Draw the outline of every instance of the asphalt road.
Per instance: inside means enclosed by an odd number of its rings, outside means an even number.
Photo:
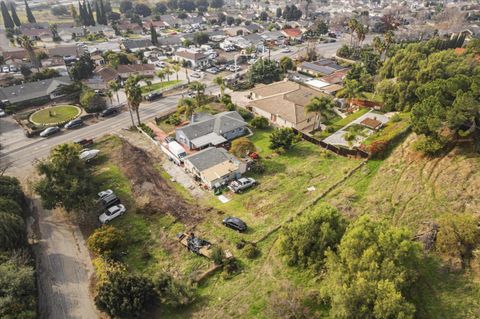
[[[8,173],[19,176],[31,167],[31,163],[48,155],[50,150],[56,145],[82,138],[95,138],[110,133],[114,133],[129,128],[132,124],[129,112],[123,112],[116,116],[102,120],[97,123],[74,130],[70,131],[63,131],[57,135],[54,135],[48,138],[43,138],[37,137],[15,142],[15,145],[11,145],[6,149],[0,152],[0,163],[11,163]],[[143,121],[171,112],[176,109],[178,101],[181,97],[181,94],[175,94],[150,103],[143,103],[140,108],[140,116]],[[210,90],[214,87],[210,86]]]

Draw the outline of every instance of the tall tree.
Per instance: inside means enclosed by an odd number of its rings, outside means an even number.
[[[125,84],[125,92],[127,96],[127,100],[129,109],[135,111],[137,116],[137,120],[139,125],[141,124],[140,118],[139,111],[140,104],[143,98],[141,93],[141,89],[139,85],[140,77],[138,76],[130,76],[127,80]],[[135,124],[132,116],[132,125],[135,126]]]
[[[91,3],[87,1],[87,8],[89,24],[91,26],[95,26],[95,21],[92,9],[90,4]]]
[[[223,77],[222,76],[218,76],[213,79],[213,83],[219,86],[221,94],[221,98],[222,97],[224,96],[225,86],[225,82]]]
[[[77,11],[75,7],[72,2],[72,4],[70,6],[70,10],[72,17],[72,18],[74,21],[76,26],[78,26],[80,25],[79,16]]]
[[[153,25],[152,23],[150,26],[151,41],[153,45],[158,45],[158,36],[156,30],[156,29]]]
[[[86,18],[86,14],[85,9],[81,2],[79,0],[78,4],[79,8],[79,19],[80,25],[86,26],[88,24]]]
[[[325,113],[330,111],[334,108],[334,103],[332,98],[328,96],[323,96],[319,97],[314,97],[306,107],[305,109],[307,113],[315,113],[315,120],[314,127],[315,129],[319,127],[320,125],[320,119],[322,116],[325,117]]]
[[[17,27],[19,27],[21,26],[21,22],[17,14],[16,9],[13,3],[10,3],[11,16],[13,21]]]
[[[204,95],[206,87],[206,85],[198,81],[193,81],[195,82],[190,83],[189,88],[194,91],[196,92],[196,99],[197,107],[200,107],[202,102],[202,99]]]
[[[32,64],[35,68],[39,69],[40,65],[39,59],[35,53],[34,48],[33,42],[30,39],[30,38],[24,35],[20,35],[22,36],[17,37],[17,42],[22,48],[26,50]]]
[[[16,26],[15,25],[11,17],[7,7],[4,1],[1,1],[0,3],[4,25],[6,29],[12,29]]]
[[[106,11],[105,6],[103,2],[103,0],[99,0],[99,9],[101,12],[101,20],[100,24],[105,25],[107,25],[108,24]]]
[[[177,104],[177,109],[183,108],[184,109],[185,119],[189,120],[193,113],[194,113],[195,105],[194,101],[190,98],[185,98],[180,100],[178,106]]]
[[[27,19],[29,23],[36,23],[36,20],[26,0],[24,0],[25,4],[26,13]]]
[[[97,1],[94,2],[94,7],[96,19],[97,24],[101,24],[102,18],[101,13],[99,7],[99,2]]]
[[[120,83],[116,80],[112,80],[108,82],[109,89],[116,93],[117,101],[119,103],[120,103],[118,91],[120,90]]]

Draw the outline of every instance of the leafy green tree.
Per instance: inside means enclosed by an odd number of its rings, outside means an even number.
[[[22,35],[17,37],[17,43],[26,51],[33,66],[39,70],[40,64],[38,57],[35,53],[34,45],[33,41],[30,40],[30,38],[24,35]]]
[[[196,45],[200,45],[208,43],[209,39],[209,37],[208,33],[202,32],[198,32],[194,34],[193,41]]]
[[[113,258],[117,256],[119,251],[123,246],[125,242],[125,233],[117,228],[113,226],[107,225],[97,229],[91,234],[87,241],[88,247],[96,254],[104,257]]]
[[[259,16],[259,19],[262,21],[267,21],[269,17],[267,12],[266,11],[262,11]]]
[[[232,143],[230,151],[236,156],[239,157],[245,157],[250,153],[255,151],[255,146],[249,139],[245,137],[241,137],[234,140]]]
[[[143,17],[147,17],[147,16],[151,15],[151,10],[148,5],[141,3],[139,3],[135,5],[135,13]]]
[[[318,271],[324,266],[327,251],[331,250],[335,251],[346,229],[346,221],[335,208],[327,205],[321,205],[305,212],[301,216],[285,226],[281,235],[280,248],[282,254],[285,258],[289,266],[297,266],[303,268],[307,268],[311,267]]]
[[[155,12],[159,13],[157,14],[162,14],[162,15],[166,13],[167,11],[167,7],[165,3],[163,2],[157,2],[155,5]]]
[[[255,128],[260,129],[265,129],[269,127],[269,122],[267,118],[260,116],[255,116],[257,117],[253,118],[250,124]]]
[[[337,249],[338,253],[328,252],[326,264],[327,270],[325,283],[322,289],[323,294],[328,297],[331,305],[330,315],[335,318],[415,318],[416,308],[409,293],[414,289],[419,276],[419,267],[422,262],[420,245],[411,241],[411,234],[403,229],[391,228],[384,223],[372,221],[368,216],[362,216],[347,229]]]
[[[146,277],[118,271],[109,274],[108,279],[105,283],[101,284],[95,297],[95,303],[99,310],[106,312],[110,316],[114,318],[138,318],[145,314],[155,301],[156,295],[153,283]]]
[[[480,231],[478,227],[479,219],[471,214],[465,214],[447,214],[442,216],[439,220],[439,231],[437,235],[435,246],[437,251],[438,251],[447,257],[455,259],[460,261],[463,267],[467,266],[472,257],[472,252],[480,244]]]
[[[29,23],[36,23],[36,21],[35,17],[34,17],[32,12],[26,0],[24,0],[26,12],[27,19]]]
[[[153,281],[156,292],[162,304],[166,304],[173,307],[179,307],[186,306],[192,303],[196,298],[196,292],[194,287],[180,280],[174,278],[169,274],[165,273],[161,273],[156,275]]]
[[[13,29],[15,26],[14,22],[11,17],[7,7],[4,1],[1,1],[0,4],[2,15],[3,20],[5,28],[6,29]]]
[[[314,126],[316,128],[318,128],[320,124],[321,117],[326,118],[326,114],[329,112],[332,112],[333,108],[334,108],[335,104],[333,100],[330,96],[323,96],[319,97],[313,97],[309,104],[306,105],[305,109],[307,113],[314,113],[316,114],[316,118]]]
[[[80,103],[84,108],[87,113],[97,113],[103,111],[106,107],[106,102],[104,98],[90,89],[87,89],[82,92],[80,96]]]
[[[195,91],[195,95],[197,107],[201,106],[205,91],[206,87],[206,85],[198,81],[194,81],[189,84],[189,88],[193,91]]]
[[[72,77],[75,81],[80,81],[84,79],[87,79],[93,75],[93,72],[95,68],[95,64],[92,59],[88,56],[84,55],[79,58],[79,60],[74,63],[70,70],[70,73]]]
[[[177,110],[180,114],[182,111],[185,115],[185,119],[190,119],[194,112],[195,106],[196,105],[192,99],[190,98],[183,98],[185,99],[180,99],[178,104],[177,106]]]
[[[20,183],[17,178],[5,175],[0,175],[0,197],[5,199],[9,199],[14,201],[18,204],[23,207],[26,205],[24,193],[23,192]]]
[[[293,70],[295,67],[293,60],[289,57],[287,56],[285,56],[281,58],[279,63],[281,68],[283,72],[287,72],[289,70]]]
[[[316,30],[319,34],[323,35],[328,33],[329,29],[329,27],[326,22],[322,20],[317,24],[317,28]]]
[[[55,147],[51,152],[48,158],[39,162],[36,167],[37,171],[41,177],[34,187],[36,192],[41,196],[43,207],[47,209],[53,209],[61,206],[68,212],[74,212],[81,217],[91,211],[93,194],[96,188],[91,174],[88,170],[84,161],[79,158],[80,146],[73,144],[62,144]]]
[[[21,216],[16,215],[12,213],[4,212],[0,211],[0,251],[5,250],[10,250],[20,248],[26,245],[27,241],[26,226]]]
[[[117,102],[120,103],[118,91],[119,91],[121,87],[119,82],[116,80],[112,80],[108,82],[108,85],[109,89],[115,93],[117,98]]]
[[[11,214],[18,216],[23,216],[23,210],[22,208],[18,203],[11,199],[6,197],[0,197],[0,212],[3,212]]]
[[[297,136],[291,128],[277,128],[271,133],[270,138],[270,143],[269,147],[274,150],[282,150],[286,151],[292,148],[293,144],[297,140]]]
[[[210,0],[210,7],[212,8],[219,9],[217,8],[222,8],[224,4],[224,0]]]
[[[14,261],[11,259],[0,264],[0,317],[7,319],[13,318],[26,319],[33,319],[37,318],[37,314],[36,310],[37,306],[37,294],[35,280],[35,272],[32,266]]]
[[[133,6],[132,1],[128,0],[123,0],[119,2],[121,3],[120,4],[119,8],[120,12],[125,14],[133,9]]]
[[[261,83],[268,84],[280,80],[280,70],[275,61],[261,58],[255,62],[251,67],[248,72],[247,77],[251,83]]]
[[[282,16],[282,11],[281,7],[277,7],[276,12],[276,16],[277,18],[281,18]]]
[[[13,21],[17,27],[19,27],[21,26],[21,22],[17,14],[16,9],[13,3],[10,3],[11,16]]]

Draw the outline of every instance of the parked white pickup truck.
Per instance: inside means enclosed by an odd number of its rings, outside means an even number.
[[[256,184],[256,180],[255,180],[252,178],[241,178],[237,180],[230,183],[228,187],[232,192],[237,193],[252,186]]]

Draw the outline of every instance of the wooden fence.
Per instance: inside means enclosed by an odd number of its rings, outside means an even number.
[[[339,147],[329,144],[317,139],[311,135],[307,133],[296,130],[298,129],[293,128],[294,132],[301,135],[303,139],[316,145],[333,152],[339,155],[347,157],[348,156],[358,157],[363,158],[369,158],[369,154],[366,152],[362,150],[358,149],[348,149]]]

